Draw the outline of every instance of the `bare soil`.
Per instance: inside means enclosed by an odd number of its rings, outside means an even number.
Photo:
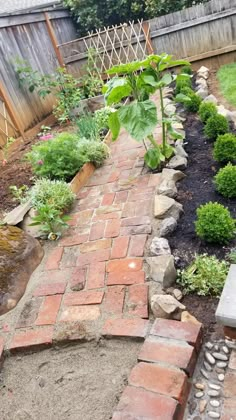
[[[117,340],[103,341],[98,344],[88,343],[57,349],[51,349],[28,355],[10,357],[5,361],[0,377],[1,420],[106,420],[110,419],[125,386],[131,369],[135,365],[141,344],[133,341]]]

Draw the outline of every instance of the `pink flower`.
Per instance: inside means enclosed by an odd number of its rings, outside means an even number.
[[[39,165],[43,165],[43,160],[38,160],[37,164]]]
[[[52,134],[49,134],[41,136],[40,137],[39,139],[41,140],[45,140],[43,141],[48,140],[53,138],[53,135]]]

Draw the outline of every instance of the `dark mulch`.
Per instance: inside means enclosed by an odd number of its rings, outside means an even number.
[[[214,186],[213,178],[220,166],[213,159],[212,154],[213,144],[204,137],[203,126],[195,114],[188,114],[185,125],[186,135],[186,142],[185,149],[189,155],[188,162],[188,167],[185,172],[186,178],[179,183],[177,200],[183,204],[184,209],[184,213],[179,222],[176,230],[168,239],[174,255],[177,259],[179,268],[183,268],[192,261],[196,253],[200,254],[205,253],[212,255],[216,255],[219,259],[224,259],[228,252],[236,246],[236,240],[231,241],[227,246],[211,245],[201,242],[197,237],[195,233],[194,221],[196,220],[196,210],[200,205],[210,201],[218,202],[228,207],[233,217],[236,217],[236,199],[226,199],[217,193]],[[218,302],[217,298],[190,295],[184,297],[184,303],[189,311],[200,321],[204,324],[205,336],[212,335],[219,338],[222,334],[222,328],[215,323],[215,313]]]

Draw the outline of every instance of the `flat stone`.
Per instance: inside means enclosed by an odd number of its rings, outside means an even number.
[[[179,301],[181,301],[181,300],[183,297],[183,293],[180,291],[182,290],[176,289],[173,290],[173,295],[175,298],[176,299]]]
[[[220,395],[219,391],[215,390],[209,390],[208,392],[208,396],[213,397],[218,397]]]
[[[222,373],[218,375],[218,380],[221,382],[223,382],[225,377],[226,376]]]
[[[166,236],[173,232],[176,228],[177,226],[177,222],[175,218],[173,217],[169,217],[165,219],[161,222],[160,229],[160,231],[159,232],[162,237]]]
[[[220,390],[221,388],[219,385],[215,384],[209,383],[209,387],[212,389],[216,390]]]
[[[170,295],[154,295],[151,300],[151,307],[153,314],[156,318],[160,318],[169,319],[173,313],[179,312],[185,309],[185,306],[183,305],[172,296]]]
[[[184,149],[182,145],[178,144],[175,147],[175,151],[174,151],[176,155],[180,155],[179,156],[187,158],[188,156],[188,155]]]
[[[231,264],[226,280],[224,287],[216,312],[216,319],[219,324],[230,327],[236,328],[236,310],[235,312],[236,304],[236,283],[235,279],[236,275],[236,264]]]
[[[216,419],[220,418],[220,414],[216,412],[210,411],[209,410],[208,414],[210,418],[212,418]]]
[[[146,261],[150,267],[150,279],[161,284],[161,286],[165,289],[169,287],[175,282],[177,275],[177,274],[174,263],[174,259],[173,255],[160,255],[162,256],[148,257]]]
[[[228,356],[224,354],[217,352],[213,352],[213,354],[212,354],[215,359],[223,361],[227,361],[228,360]]]
[[[168,163],[167,166],[167,168],[173,169],[177,169],[182,170],[186,169],[187,165],[187,161],[186,157],[182,157],[182,156],[177,155],[173,157],[172,157]]]
[[[183,210],[183,206],[172,198],[165,196],[160,195],[156,195],[155,197],[154,206],[154,216],[159,219],[164,219],[168,217],[174,217],[177,221],[180,215],[180,214]]]
[[[196,318],[187,311],[183,311],[181,315],[181,322],[189,322],[197,325],[201,324]]]
[[[152,240],[150,247],[150,251],[152,255],[160,256],[161,255],[167,255],[165,254],[171,255],[171,251],[170,249],[168,240],[164,238],[158,237],[154,237]]]
[[[14,308],[23,295],[31,275],[42,259],[44,252],[38,241],[28,235],[20,229],[14,226],[0,226],[0,278],[1,282],[0,299],[0,315],[2,315],[10,310]]]
[[[205,410],[207,405],[207,400],[201,400],[199,403],[199,411],[201,415]]]
[[[163,179],[158,187],[157,186],[156,193],[160,195],[164,195],[172,198],[176,197],[177,193],[177,189],[174,181],[172,180]]]
[[[170,180],[176,182],[180,181],[181,180],[187,176],[182,172],[183,171],[172,169],[164,168],[162,171],[162,179]]]
[[[215,104],[216,106],[218,103],[218,99],[212,94],[208,95],[203,101],[204,102],[211,102]]]
[[[216,363],[215,359],[209,352],[205,352],[205,357],[208,362],[212,365],[214,365]]]
[[[3,221],[4,224],[6,224],[14,226],[18,225],[24,218],[25,215],[29,210],[32,206],[31,202],[29,199],[26,203],[18,205],[18,206],[6,215]]]
[[[218,362],[216,365],[217,367],[222,368],[226,368],[227,367],[227,363],[225,362]]]
[[[215,408],[219,407],[220,406],[220,402],[217,400],[210,400],[210,405]]]
[[[199,391],[199,393],[198,391],[195,395],[196,398],[202,398],[204,396],[204,392]]]

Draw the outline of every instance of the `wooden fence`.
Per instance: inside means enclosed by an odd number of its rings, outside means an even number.
[[[53,96],[47,96],[46,99],[42,99],[35,93],[30,93],[27,88],[22,89],[19,84],[15,70],[15,59],[25,60],[30,64],[32,68],[45,74],[49,74],[62,64],[60,53],[56,45],[73,39],[77,36],[75,27],[72,20],[69,15],[68,11],[61,9],[53,11],[39,12],[7,16],[0,16],[0,81],[6,91],[10,106],[14,109],[16,115],[19,122],[20,128],[24,131],[42,121],[44,117],[51,113],[54,102]],[[0,113],[0,128],[4,129],[5,125],[5,121]],[[1,131],[0,136],[0,143],[6,141],[6,137]],[[13,134],[11,128],[8,133]]]
[[[233,52],[236,59],[236,0],[213,0],[209,2],[171,14],[149,20],[143,24],[143,31],[140,31],[140,23],[130,25],[125,31],[130,33],[129,41],[135,50],[137,43],[144,48],[148,37],[148,48],[149,52],[159,53],[166,52],[173,55],[177,58],[185,58],[192,62],[215,57],[223,56],[223,54]],[[89,46],[98,46],[97,51],[103,61],[105,51],[107,55],[113,53],[113,64],[117,64],[117,56],[119,56],[121,45],[127,43],[127,38],[123,38],[122,26],[118,26],[99,31],[89,36],[59,45],[59,49],[64,60],[70,71],[77,74],[81,69],[86,61],[87,51]],[[124,53],[122,58],[126,60]],[[114,48],[117,53],[114,53]]]

